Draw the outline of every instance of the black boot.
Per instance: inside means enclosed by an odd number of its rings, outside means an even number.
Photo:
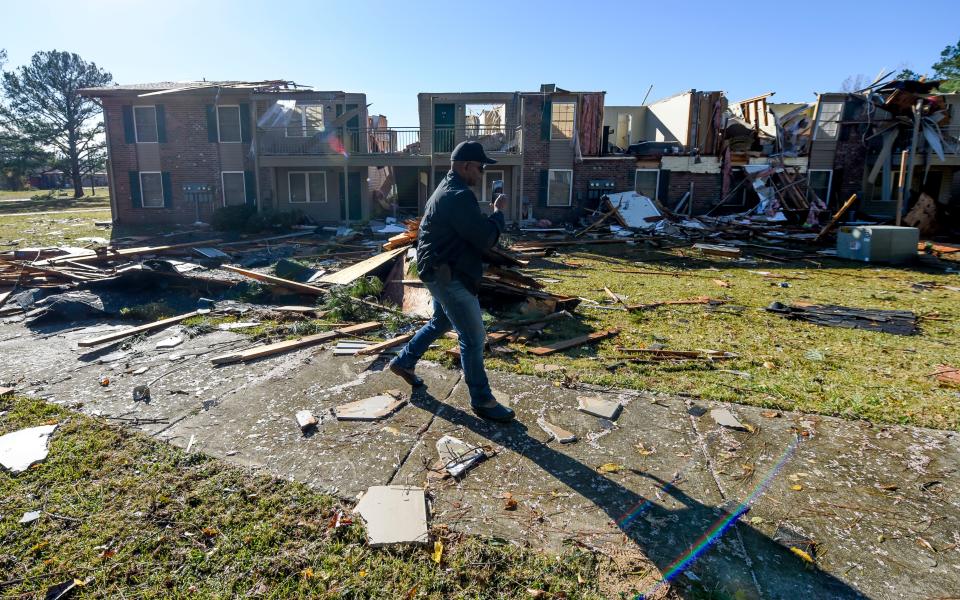
[[[416,375],[413,369],[409,369],[401,366],[394,361],[389,362],[389,368],[391,372],[400,377],[410,385],[414,387],[424,386],[424,381],[420,377]]]

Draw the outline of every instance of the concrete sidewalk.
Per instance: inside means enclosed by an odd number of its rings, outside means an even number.
[[[92,352],[76,345],[91,329],[38,332],[14,323],[0,325],[0,380],[20,381],[16,389],[132,425],[172,443],[253,467],[351,499],[371,485],[406,484],[428,487],[433,524],[476,535],[499,537],[551,550],[569,542],[607,553],[629,578],[630,585],[658,597],[668,593],[654,584],[665,574],[740,598],[946,598],[960,595],[960,444],[955,433],[729,406],[746,427],[740,431],[719,426],[709,412],[718,404],[645,392],[560,389],[545,379],[491,372],[493,389],[517,410],[518,422],[502,427],[474,417],[459,372],[428,363],[418,369],[429,385],[415,395],[376,358],[334,357],[330,348],[317,347],[241,365],[212,368],[209,357],[250,343],[233,333],[217,332],[190,339],[172,350],[156,350],[155,343],[175,332],[169,329],[135,343],[118,359],[115,347]],[[458,480],[428,477],[429,466],[437,460],[436,441],[446,434],[497,452]],[[380,422],[340,422],[329,413],[332,406],[401,388],[411,402]],[[613,424],[577,411],[577,396],[598,395],[623,403],[622,414]],[[558,444],[536,425],[539,417],[578,434],[576,444]],[[294,412],[306,408],[324,417],[316,432],[305,437],[294,423]],[[132,402],[134,385],[150,384],[151,403]],[[112,378],[108,388],[97,384],[100,374]],[[518,502],[515,509],[506,509],[507,493]]]

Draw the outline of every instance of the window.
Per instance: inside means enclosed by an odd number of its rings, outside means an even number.
[[[814,195],[824,203],[828,203],[832,177],[832,170],[808,170],[808,181],[807,200],[812,202]]]
[[[297,106],[286,129],[286,137],[309,137],[324,131],[323,109],[323,105],[319,104],[306,104]]]
[[[153,106],[135,106],[133,108],[135,131],[135,140],[139,143],[154,143],[158,142],[158,129],[156,117],[156,108]]]
[[[565,169],[550,169],[548,177],[547,206],[570,206],[572,199],[572,187],[573,171]]]
[[[164,208],[164,199],[162,177],[161,172],[140,172],[140,183],[142,199],[142,206],[145,208]]]
[[[639,194],[651,199],[657,199],[659,179],[659,169],[637,169],[635,172],[635,191]]]
[[[837,139],[839,124],[843,106],[843,102],[825,102],[820,104],[820,108],[816,126],[814,133],[814,140],[833,140]]]
[[[219,142],[241,142],[240,106],[217,106]]]
[[[552,104],[551,127],[551,139],[569,139],[573,137],[575,116],[576,102],[557,102]]]
[[[245,174],[241,170],[240,172],[222,172],[222,184],[223,200],[224,206],[242,205],[246,203],[246,197]]]
[[[326,176],[324,172],[288,172],[289,196],[289,203],[323,203],[327,202],[326,182]]]

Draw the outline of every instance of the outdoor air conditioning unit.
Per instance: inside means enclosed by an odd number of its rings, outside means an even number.
[[[919,229],[910,227],[882,226],[848,226],[840,228],[837,239],[837,253],[839,257],[867,262],[901,263],[916,260],[918,251]]]

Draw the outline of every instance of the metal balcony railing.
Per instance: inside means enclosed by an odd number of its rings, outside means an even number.
[[[501,125],[497,126],[487,125],[468,125],[460,127],[451,127],[435,126],[433,130],[433,151],[439,153],[451,152],[456,145],[463,141],[477,141],[482,144],[486,152],[495,152],[515,154],[520,153],[520,127],[511,128]]]
[[[350,154],[396,154],[421,155],[420,134],[419,128],[380,128],[358,129],[340,128],[325,130],[295,127],[284,128],[262,128],[258,130],[259,148],[261,155],[299,155]]]

